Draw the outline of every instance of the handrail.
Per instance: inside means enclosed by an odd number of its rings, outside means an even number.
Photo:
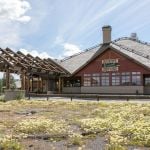
[[[124,99],[128,101],[132,99],[150,99],[150,95],[138,95],[140,94],[134,95],[123,95],[119,94],[121,95],[117,94],[119,95],[115,94],[116,95],[112,94],[40,94],[32,93],[28,93],[27,96],[30,101],[31,97],[43,97],[47,98],[48,101],[50,97],[59,97],[70,98],[71,102],[73,99],[74,98],[94,98],[98,101],[100,101],[100,99],[105,98],[111,98],[112,100],[117,99]]]

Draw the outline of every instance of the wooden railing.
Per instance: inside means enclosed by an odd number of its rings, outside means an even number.
[[[70,98],[71,101],[76,98],[81,98],[79,99],[88,98],[99,101],[102,99],[118,100],[127,100],[125,101],[140,99],[145,99],[149,101],[150,101],[150,95],[121,95],[117,94],[119,95],[101,94],[40,94],[32,93],[28,93],[27,96],[29,100],[33,97],[36,98],[34,97],[43,98],[47,98],[45,99],[49,100],[49,98],[53,97],[57,97]]]

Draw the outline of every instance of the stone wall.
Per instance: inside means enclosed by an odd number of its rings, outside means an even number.
[[[104,93],[108,94],[106,93],[115,94],[143,94],[144,92],[143,93],[144,87],[142,86],[105,86],[101,87],[81,87],[81,93],[100,93],[104,94],[102,93],[106,94]]]
[[[63,87],[62,92],[65,93],[81,93],[81,87]]]
[[[20,99],[25,97],[25,90],[5,90],[5,93],[4,100],[8,101],[9,100],[15,100]]]

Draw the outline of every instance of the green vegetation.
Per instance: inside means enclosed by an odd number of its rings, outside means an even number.
[[[78,133],[72,133],[74,134],[70,135],[68,143],[69,146],[74,145],[80,146],[84,144],[83,137],[83,136]]]
[[[81,146],[85,146],[89,140],[91,141],[95,140],[97,136],[105,138],[106,143],[104,149],[109,150],[128,150],[128,146],[150,147],[150,103],[142,103],[120,102],[79,102],[52,101],[28,101],[22,100],[18,101],[0,102],[0,134],[6,136],[0,136],[0,146],[4,149],[21,150],[25,145],[21,143],[26,139],[30,140],[29,136],[33,136],[37,135],[41,136],[48,135],[49,142],[53,142],[66,141],[66,146],[75,146],[83,149],[85,148]]]
[[[4,78],[0,79],[0,93],[1,95],[4,91],[4,88],[6,88],[6,72],[5,74],[4,72],[3,77]],[[16,87],[14,76],[11,74],[10,75],[10,87],[11,89],[15,89]]]
[[[15,131],[18,132],[28,134],[41,134],[39,133],[45,134],[43,133],[55,135],[58,134],[62,134],[67,133],[67,126],[65,122],[63,121],[56,121],[49,119],[42,118],[39,118],[35,119],[27,119],[20,122],[14,127]]]
[[[80,125],[83,130],[87,132],[91,132],[100,133],[104,135],[107,135],[110,145],[109,147],[113,147],[113,145],[119,145],[123,146],[132,145],[141,146],[145,146],[149,147],[150,145],[150,105],[148,104],[140,104],[126,103],[120,104],[115,103],[117,104],[112,104],[108,106],[93,110],[93,112],[92,113],[94,117],[79,120]]]
[[[1,136],[0,139],[0,149],[3,150],[23,150],[24,149],[16,139],[14,139],[10,136]]]

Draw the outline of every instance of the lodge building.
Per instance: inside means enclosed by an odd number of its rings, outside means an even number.
[[[60,65],[65,68],[70,72],[71,76],[68,78],[64,78],[64,82],[62,90],[65,93],[104,93],[115,94],[113,93],[122,94],[150,94],[150,44],[143,42],[139,41],[135,33],[134,33],[129,37],[120,38],[113,41],[111,39],[111,26],[105,26],[102,28],[103,34],[103,43],[101,44],[86,50],[78,54],[72,56],[60,61]]]
[[[91,93],[114,94],[150,94],[150,44],[139,40],[134,32],[131,37],[124,37],[111,41],[111,26],[102,26],[103,35],[103,42],[100,44],[69,57],[65,58],[61,60],[43,59],[29,55],[25,55],[20,52],[14,52],[8,48],[4,50],[0,48],[0,67],[1,71],[6,72],[6,86],[8,90],[10,88],[9,83],[9,73],[17,73],[21,74],[22,89],[28,92],[45,93]]]

